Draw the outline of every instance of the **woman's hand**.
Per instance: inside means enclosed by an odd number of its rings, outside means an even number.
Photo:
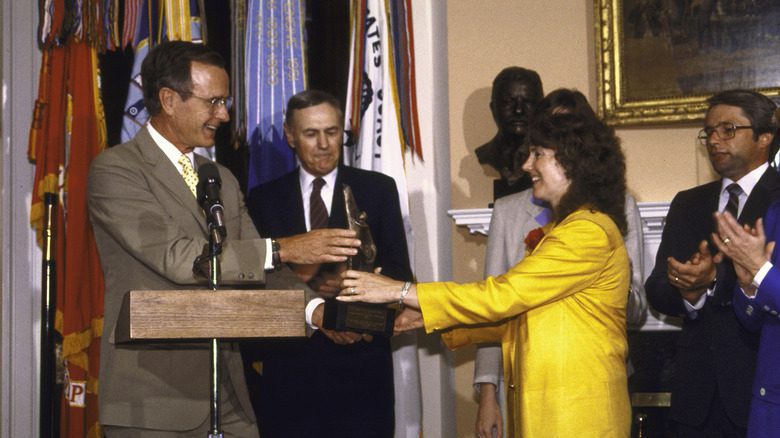
[[[376,273],[372,273],[353,270],[348,270],[342,273],[341,292],[337,299],[341,301],[350,302],[385,303],[393,303],[399,301],[404,282],[395,280],[378,274],[381,268],[377,268]]]

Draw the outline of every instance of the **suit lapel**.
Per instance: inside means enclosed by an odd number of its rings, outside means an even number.
[[[282,199],[279,201],[289,210],[289,214],[284,214],[281,216],[285,217],[294,218],[290,226],[291,228],[291,234],[306,233],[306,220],[303,207],[302,188],[300,184],[300,168],[296,168],[296,170],[290,174],[292,179],[286,185],[293,187],[292,192],[292,196],[286,196],[282,193]]]
[[[181,205],[185,209],[191,214],[200,226],[204,233],[207,233],[203,212],[192,193],[175,167],[154,141],[146,128],[143,128],[136,137],[139,150],[148,168],[150,175],[159,182],[161,187],[168,191]],[[199,164],[207,160],[201,157],[196,154],[196,162]]]
[[[518,199],[519,205],[514,209],[526,217],[519,220],[513,228],[515,236],[511,238],[512,246],[510,254],[512,258],[511,262],[516,263],[525,252],[526,247],[525,242],[526,235],[529,231],[544,226],[537,219],[540,214],[547,209],[534,203],[533,196],[529,196]]]
[[[702,211],[703,216],[701,220],[707,226],[703,227],[705,231],[705,239],[710,240],[709,232],[710,234],[715,228],[715,221],[712,213],[719,211],[719,205],[722,186],[722,179],[709,183],[708,191],[705,195],[702,206],[704,207]]]
[[[739,222],[746,223],[751,225],[755,223],[756,219],[764,215],[768,207],[774,199],[777,199],[780,179],[776,170],[770,167],[765,172],[759,180],[748,198],[739,218]]]
[[[349,179],[345,173],[344,168],[339,168],[335,185],[334,190],[329,217],[328,226],[332,228],[343,228],[347,227],[347,222],[345,208],[345,200],[343,190],[343,185],[345,184],[349,185],[348,181]]]

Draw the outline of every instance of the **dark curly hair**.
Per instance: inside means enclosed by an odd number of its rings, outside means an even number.
[[[576,210],[582,208],[591,208],[607,214],[615,223],[623,235],[627,233],[627,221],[625,215],[626,184],[625,179],[625,159],[620,145],[620,141],[613,129],[597,118],[582,94],[575,90],[559,89],[546,96],[538,107],[545,109],[536,113],[529,132],[528,141],[531,146],[539,146],[554,150],[556,159],[572,183],[553,212],[556,221],[559,222]],[[552,101],[570,103],[561,105],[553,104]]]

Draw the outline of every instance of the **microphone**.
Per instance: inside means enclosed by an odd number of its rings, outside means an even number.
[[[196,190],[198,202],[205,213],[210,231],[211,231],[218,245],[226,235],[226,229],[224,219],[224,208],[220,199],[219,194],[221,186],[221,179],[217,167],[211,163],[207,163],[199,166],[198,175],[199,181]]]

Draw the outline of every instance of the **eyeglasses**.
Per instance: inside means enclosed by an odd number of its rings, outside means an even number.
[[[752,129],[754,126],[746,125],[739,125],[729,122],[722,122],[712,127],[706,127],[699,131],[698,137],[697,137],[701,145],[706,146],[711,135],[715,132],[720,140],[726,140],[734,138],[738,129]]]
[[[204,102],[208,104],[212,113],[216,111],[219,106],[224,106],[227,111],[228,111],[232,108],[233,100],[232,96],[222,97],[217,97],[207,98],[201,97],[191,93],[185,92],[179,92],[180,95],[189,97],[193,97]]]

